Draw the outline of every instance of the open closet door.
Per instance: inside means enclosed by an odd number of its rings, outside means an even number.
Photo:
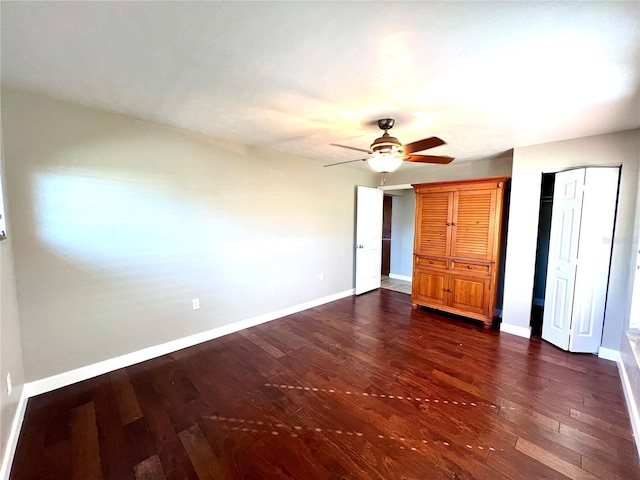
[[[601,344],[609,276],[619,180],[619,168],[586,168],[585,187],[578,256],[579,260],[577,267],[572,324],[569,347],[569,351],[598,353]]]
[[[547,274],[542,334],[542,338],[565,350],[568,350],[571,325],[576,268],[578,261],[578,248],[585,170],[580,169],[557,173],[555,177],[555,184],[552,209],[551,234],[549,248],[549,260]]]
[[[385,192],[376,188],[357,186],[356,228],[356,267],[355,294],[361,294],[379,288],[381,283],[382,235],[383,197]]]
[[[597,353],[600,347],[605,309],[618,188],[619,169],[595,167],[556,173],[552,212],[551,232],[542,334],[542,338],[565,350],[574,352]]]

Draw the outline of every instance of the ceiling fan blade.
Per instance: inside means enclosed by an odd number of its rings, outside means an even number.
[[[446,156],[419,155],[412,155],[404,159],[405,161],[414,162],[424,163],[441,164],[447,164],[453,162],[454,158]]]
[[[339,147],[353,150],[367,153],[371,153],[370,150],[367,150],[359,148],[343,145],[332,143],[330,145]]]
[[[432,148],[446,144],[443,140],[437,137],[431,137],[424,139],[420,140],[403,145],[404,153],[407,154],[411,154],[420,151]]]
[[[345,161],[331,164],[327,164],[323,165],[323,167],[327,167],[339,165],[343,164],[352,163],[360,161],[365,161],[368,159],[364,158],[366,159],[360,159]]]

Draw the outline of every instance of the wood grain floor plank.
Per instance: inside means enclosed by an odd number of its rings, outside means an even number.
[[[198,475],[193,466],[180,440],[176,439],[175,441],[162,444],[157,451],[167,480],[199,480]]]
[[[129,462],[129,452],[126,446],[126,440],[118,409],[112,406],[118,403],[111,382],[104,382],[92,391],[92,399],[94,406],[96,423],[99,427],[99,434],[98,438],[103,475],[105,480],[135,480]]]
[[[92,402],[77,407],[73,409],[71,415],[72,428],[71,439],[72,473],[71,480],[101,480],[103,479],[97,426],[94,405]]]
[[[634,444],[630,441],[626,441],[614,435],[607,434],[607,433],[597,429],[588,424],[577,424],[571,425],[564,423],[560,423],[559,432],[576,439],[592,447],[610,455],[616,455],[620,452],[633,452]]]
[[[130,423],[123,427],[126,448],[128,453],[129,461],[131,467],[156,454],[157,450],[152,435],[146,420],[143,416],[142,418]]]
[[[157,455],[155,455],[134,466],[135,480],[167,480],[159,458]]]
[[[513,402],[503,400],[500,405],[499,415],[512,423],[525,426],[531,428],[542,427],[554,431],[558,431],[559,429],[560,422],[537,411]]]
[[[179,433],[178,436],[198,475],[199,480],[219,480],[228,477],[206,439],[197,425],[193,426]]]
[[[59,442],[52,445],[45,450],[42,463],[41,461],[41,478],[58,478],[60,479],[65,478],[67,479],[72,478],[71,447],[70,440],[62,440]]]
[[[526,440],[519,438],[515,448],[519,451],[545,465],[574,480],[597,480],[597,477],[586,471],[566,461]]]
[[[487,464],[511,480],[567,480],[567,476],[529,456],[515,449],[498,452],[491,452],[487,460]]]
[[[285,353],[274,346],[267,341],[260,337],[259,337],[248,330],[245,330],[238,333],[243,336],[262,349],[267,353],[274,358],[280,358],[286,355]]]
[[[583,469],[597,477],[604,478],[611,480],[636,480],[640,479],[640,470],[637,468],[626,468],[623,466],[613,465],[605,459],[600,460],[587,456],[583,456],[581,466]]]
[[[624,439],[632,441],[633,438],[630,432],[628,422],[624,422],[624,426],[620,425],[617,423],[612,423],[611,419],[606,420],[584,412],[575,408],[570,408],[570,416],[600,429],[618,436]]]
[[[142,417],[142,413],[138,401],[125,368],[111,372],[109,375],[117,401],[118,409],[122,423],[122,425],[126,425]]]

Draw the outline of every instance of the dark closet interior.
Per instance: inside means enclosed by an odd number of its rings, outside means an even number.
[[[550,238],[552,208],[555,178],[555,173],[543,173],[541,180],[541,192],[538,225],[538,231],[534,281],[532,309],[530,325],[532,330],[532,335],[540,335],[542,330],[547,270]]]

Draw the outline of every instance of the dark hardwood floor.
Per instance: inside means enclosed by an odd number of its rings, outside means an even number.
[[[380,289],[362,296],[347,298],[33,398],[29,402],[11,475],[12,479],[130,480],[241,479],[567,479],[640,479],[638,461],[616,365],[592,355],[569,354],[536,339],[531,341],[412,307],[408,295]]]

